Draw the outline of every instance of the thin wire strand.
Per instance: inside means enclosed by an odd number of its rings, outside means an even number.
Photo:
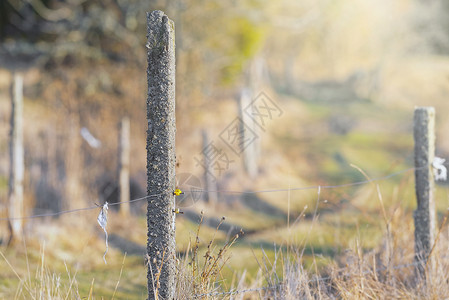
[[[76,212],[81,211],[85,211],[95,209],[99,207],[97,206],[93,206],[89,207],[81,208],[70,210],[68,210],[50,213],[40,214],[22,217],[4,218],[0,218],[0,220],[14,220],[31,219],[45,217],[49,217],[56,216],[64,214]]]
[[[323,189],[332,189],[349,187],[362,185],[378,181],[385,180],[398,175],[409,172],[413,170],[417,170],[427,168],[427,166],[423,166],[425,167],[411,168],[398,171],[385,176],[367,180],[360,181],[338,185],[322,185],[292,188],[274,189],[267,190],[245,191],[223,190],[210,190],[196,189],[197,192],[212,192],[234,194],[251,194],[266,193],[281,192],[296,191],[316,189],[320,188]],[[98,208],[98,205],[70,210],[66,210],[57,212],[40,214],[22,217],[4,218],[0,218],[0,221],[7,220],[22,220],[39,218],[46,217],[51,217],[82,211],[86,211],[96,209]],[[131,203],[144,200],[151,197],[155,197],[164,194],[165,192],[157,194],[149,195],[127,201],[111,203],[108,204],[112,206],[118,205],[124,203]]]
[[[267,190],[245,191],[223,190],[211,190],[213,191],[200,189],[196,191],[203,192],[215,192],[219,193],[240,194],[250,194],[263,193],[280,192],[297,191],[315,189],[321,188],[322,189],[331,189],[348,187],[361,185],[383,180],[405,173],[409,172],[413,170],[417,170],[422,169],[428,167],[421,167],[417,168],[410,168],[395,172],[385,176],[367,180],[360,181],[338,185],[322,185],[302,187],[294,188],[272,189]]]
[[[429,166],[422,166],[424,167],[410,168],[398,171],[385,176],[372,179],[337,185],[323,185],[303,187],[293,188],[276,189],[252,191],[244,191],[222,190],[211,191],[207,190],[199,189],[196,191],[207,192],[227,193],[240,194],[246,194],[267,193],[278,192],[295,191],[315,189],[331,189],[348,187],[362,185],[374,182],[388,179],[392,177],[412,171],[427,168]],[[100,207],[96,205],[94,206],[49,213],[33,215],[19,218],[0,218],[0,220],[15,220],[32,219],[36,218],[58,216],[64,214],[97,209]],[[279,285],[268,287],[254,288],[241,290],[237,290],[226,292],[216,292],[193,295],[194,298],[208,296],[213,296],[232,295],[274,289],[281,285]],[[131,203],[144,200],[149,198],[158,196],[167,193],[165,192],[157,194],[149,195],[127,201],[112,203],[108,204],[111,206],[118,205],[124,203]],[[399,269],[414,266],[422,262],[416,261],[413,263],[406,264],[391,267],[394,269]],[[332,278],[331,276],[326,276],[307,281],[309,283],[328,280]],[[351,273],[346,273],[341,276],[347,276]],[[373,271],[365,271],[364,274],[368,273]],[[383,268],[382,270],[387,268]]]
[[[50,213],[40,214],[22,217],[6,218],[0,218],[0,220],[18,220],[31,219],[45,217],[49,217],[58,216],[64,214],[72,213],[76,212],[83,211],[91,210],[101,208],[101,206],[97,205],[93,206],[81,208],[56,212]],[[130,203],[139,201],[152,197],[158,196],[163,194],[165,193],[158,193],[160,194],[156,194],[145,196],[140,198],[134,199],[127,201],[113,203],[109,203],[109,206],[118,205],[124,203]]]
[[[377,181],[383,180],[414,170],[418,170],[428,168],[428,166],[421,167],[415,168],[410,168],[393,173],[382,177],[361,181],[339,185],[316,186],[304,187],[300,188],[280,189],[257,191],[245,191],[241,192],[235,191],[216,191],[214,192],[237,193],[248,193],[246,194],[288,191],[303,190],[312,189],[330,189],[354,186],[366,184]],[[192,296],[195,298],[210,296],[228,296],[253,292],[275,289],[282,286],[282,283],[274,286],[267,286],[258,288],[254,288],[241,290],[235,290],[227,292],[215,292],[199,294]],[[390,267],[395,270],[416,266],[424,262],[424,260],[419,260],[412,263],[404,264]],[[312,279],[307,282],[309,284],[315,282],[324,281],[332,279],[332,276],[325,276]],[[383,271],[388,269],[388,267],[381,268],[377,268],[376,271]],[[373,272],[373,270],[367,270],[362,273],[364,275]],[[351,275],[351,273],[346,273],[339,276],[345,277]]]

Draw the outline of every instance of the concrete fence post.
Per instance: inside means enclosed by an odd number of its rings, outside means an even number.
[[[9,201],[8,210],[8,217],[13,219],[8,222],[9,234],[10,234],[8,244],[9,244],[14,240],[20,240],[22,236],[23,221],[16,218],[22,218],[23,216],[24,205],[23,201],[24,165],[23,126],[23,77],[19,74],[14,74],[11,89],[11,101],[12,107],[11,114],[10,145],[9,149],[10,153],[9,183],[8,196]]]
[[[433,261],[429,256],[435,241],[436,215],[434,197],[434,179],[432,169],[432,163],[434,158],[435,148],[435,111],[433,107],[417,107],[414,113],[414,142],[415,174],[415,185],[417,200],[417,208],[414,213],[415,233],[415,260],[418,262],[417,269],[420,274],[424,275],[426,265],[433,269]]]
[[[129,168],[130,162],[130,121],[128,117],[123,117],[120,123],[119,144],[119,185],[120,203],[120,213],[124,216],[129,216],[130,212],[130,172]]]
[[[148,64],[147,75],[148,87],[147,110],[147,175],[148,195],[156,195],[148,198],[148,210],[147,214],[148,232],[147,254],[148,264],[148,300],[159,299],[172,300],[175,296],[175,215],[174,211],[175,207],[174,189],[175,185],[175,133],[176,129],[175,120],[175,38],[174,23],[161,11],[154,11],[147,14],[147,54]]]

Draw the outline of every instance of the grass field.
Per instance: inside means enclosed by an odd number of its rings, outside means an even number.
[[[392,177],[358,186],[289,191],[288,188],[345,184],[383,176],[412,167],[411,115],[400,111],[393,115],[371,103],[344,106],[353,125],[347,134],[335,133],[327,124],[332,114],[339,113],[338,108],[331,108],[279,96],[279,102],[287,112],[263,137],[263,152],[261,158],[261,176],[255,181],[246,180],[242,174],[238,174],[227,183],[229,187],[244,191],[284,188],[288,191],[250,194],[221,194],[220,203],[214,206],[200,203],[184,208],[188,215],[179,215],[177,223],[177,249],[184,274],[190,275],[185,252],[191,250],[194,243],[201,209],[205,219],[200,231],[198,262],[200,267],[209,241],[214,238],[214,254],[232,237],[232,232],[241,228],[245,232],[227,252],[215,284],[204,286],[197,285],[188,292],[211,292],[264,287],[288,283],[289,291],[279,289],[285,298],[339,295],[343,298],[368,297],[381,298],[391,292],[408,299],[418,292],[425,297],[446,294],[444,288],[434,292],[428,287],[412,285],[413,267],[395,268],[413,263],[413,212],[415,205],[413,170]],[[106,266],[102,259],[105,245],[103,232],[96,222],[97,210],[61,217],[57,220],[33,220],[28,222],[26,243],[2,249],[0,289],[0,299],[78,299],[144,299],[146,294],[146,270],[143,257],[146,241],[146,220],[144,216],[137,216],[123,221],[117,213],[110,212],[108,230],[111,239]],[[447,189],[439,186],[435,194],[441,222],[448,203]],[[314,279],[315,274],[332,278],[317,285],[304,283]],[[293,108],[297,105],[301,107],[302,118],[296,121]],[[439,266],[445,266],[446,258],[438,253]],[[222,216],[227,218],[218,232],[216,227]],[[444,228],[440,243],[446,243],[446,228]],[[244,294],[244,298],[256,297],[257,293],[249,292]],[[293,284],[292,275],[302,279]],[[263,290],[261,294],[268,297],[269,293]],[[443,280],[437,275],[435,280]]]
[[[259,177],[252,179],[243,171],[242,158],[227,147],[219,135],[239,116],[237,100],[240,89],[253,79],[247,77],[252,58],[242,63],[242,77],[227,88],[214,80],[219,66],[233,61],[233,55],[211,62],[206,47],[227,45],[215,26],[193,25],[206,28],[205,32],[189,29],[189,21],[213,23],[216,3],[178,13],[188,20],[178,32],[195,31],[193,36],[182,36],[177,64],[177,133],[176,140],[177,174],[190,173],[202,179],[203,171],[196,162],[202,151],[201,130],[207,130],[210,138],[230,156],[232,162],[223,174],[217,174],[218,189],[238,192],[220,192],[218,203],[191,202],[182,206],[176,222],[177,280],[177,299],[192,299],[194,295],[205,294],[201,299],[449,299],[447,249],[449,241],[446,219],[449,197],[447,181],[438,183],[434,194],[440,228],[432,255],[436,267],[428,266],[424,279],[415,273],[413,213],[416,207],[413,165],[413,111],[415,106],[434,106],[436,110],[436,156],[449,157],[448,130],[449,60],[446,53],[420,47],[439,27],[423,27],[419,34],[412,31],[426,23],[427,14],[417,1],[402,0],[392,4],[388,1],[294,1],[271,1],[259,14],[247,13],[252,18],[260,18],[267,36],[259,55],[266,65],[265,85],[260,89],[279,107],[283,114],[269,120],[265,128],[256,132],[260,138]],[[41,185],[54,193],[53,198],[61,202],[75,196],[66,194],[67,166],[72,166],[72,179],[79,184],[79,196],[71,203],[76,207],[95,206],[103,177],[114,179],[117,169],[117,122],[125,113],[131,116],[131,174],[145,192],[146,164],[145,65],[145,49],[141,46],[138,62],[121,61],[119,54],[94,61],[71,54],[25,73],[25,203],[30,216],[39,195],[37,188]],[[111,209],[108,217],[109,250],[104,264],[105,236],[97,222],[98,208],[57,217],[29,219],[25,223],[25,241],[0,248],[0,299],[147,299],[147,268],[144,260],[147,240],[147,222],[144,211],[125,219]],[[8,181],[9,87],[10,71],[2,68],[0,74],[0,150],[0,217],[6,215]],[[100,150],[89,147],[77,133],[84,126],[103,142]],[[7,238],[7,222],[0,219],[0,238]],[[240,236],[230,245],[237,232]]]

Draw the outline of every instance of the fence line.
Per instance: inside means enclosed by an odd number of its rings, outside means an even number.
[[[378,181],[382,181],[408,172],[417,170],[427,168],[427,166],[423,167],[415,168],[410,168],[398,171],[385,176],[349,183],[338,185],[331,185],[299,187],[293,188],[273,189],[267,190],[245,191],[223,190],[219,190],[211,191],[203,189],[198,189],[194,192],[212,192],[217,193],[240,194],[254,194],[279,192],[298,191],[314,189],[332,189],[349,187],[362,185],[367,184]],[[86,211],[100,208],[97,204],[93,206],[56,212],[33,215],[19,218],[0,218],[0,221],[11,220],[16,220],[31,219],[47,217],[51,217],[82,211]],[[108,203],[109,206],[113,206],[118,205],[124,203],[131,203],[141,201],[153,197],[160,196],[166,192],[154,194],[122,202]]]
[[[315,189],[330,189],[348,187],[367,184],[372,182],[384,180],[398,175],[412,171],[422,169],[428,167],[423,167],[415,168],[410,168],[395,172],[388,175],[371,179],[349,183],[338,185],[322,185],[302,187],[293,188],[275,189],[268,190],[246,191],[221,190],[213,191],[212,192],[236,194],[252,194],[261,193],[282,192],[295,191]],[[206,190],[199,189],[198,192],[206,192]]]
[[[49,217],[76,212],[83,211],[91,210],[100,208],[102,207],[98,205],[94,205],[94,206],[87,207],[69,210],[61,211],[58,212],[41,214],[28,216],[20,218],[0,218],[0,220],[10,220],[25,219],[29,219],[45,217]],[[112,203],[108,203],[109,206],[120,205],[118,204],[125,203],[130,203],[144,200],[148,198],[155,197],[161,195],[161,193],[157,194],[155,194],[146,196],[139,198],[133,199],[129,201]]]
[[[236,194],[245,194],[268,193],[276,192],[297,191],[315,189],[334,189],[362,185],[384,180],[412,171],[414,171],[431,167],[429,166],[417,167],[419,168],[414,167],[398,171],[384,176],[371,179],[338,185],[323,185],[282,189],[261,190],[255,191],[237,191],[225,190],[209,191],[201,189],[198,191],[203,192],[231,193]],[[215,292],[193,295],[193,298],[198,298],[210,296],[229,296],[254,292],[264,291],[282,288],[283,284],[281,283],[274,286],[268,286],[257,288],[252,288],[240,290],[236,290],[225,292]],[[99,205],[93,206],[45,214],[34,215],[20,218],[0,218],[0,220],[31,219],[43,217],[57,216],[59,215],[101,208]],[[126,201],[119,202],[108,204],[112,206],[124,203],[130,203],[144,200],[153,197],[159,196],[166,193],[166,191],[161,193],[146,196]],[[389,268],[396,270],[406,268],[415,267],[426,261],[426,259],[420,260],[416,260],[412,263],[393,266]],[[329,280],[333,278],[332,276],[325,276],[323,277],[317,277],[307,281],[307,284]],[[387,270],[389,267],[384,267],[373,270],[366,270],[360,274],[365,275],[371,273],[374,271],[380,271]],[[348,276],[352,273],[345,273],[337,276]]]

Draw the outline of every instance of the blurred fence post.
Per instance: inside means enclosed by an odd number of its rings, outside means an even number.
[[[242,120],[241,137],[242,142],[248,140],[246,139],[251,139],[251,135],[246,128],[250,128],[250,129],[255,135],[256,128],[255,123],[252,117],[253,114],[251,102],[252,101],[251,97],[252,93],[250,88],[245,88],[240,91],[239,106],[239,113]],[[257,165],[258,157],[258,137],[255,140],[248,144],[242,143],[242,147],[243,160],[244,168],[249,177],[253,179],[257,177],[258,173],[258,163]],[[250,115],[244,111],[250,109]]]
[[[204,192],[204,197],[205,201],[212,204],[216,204],[218,197],[217,191],[218,189],[216,180],[213,175],[213,171],[211,158],[209,152],[204,150],[207,149],[209,145],[209,138],[206,130],[204,128],[202,131],[203,147],[204,165],[205,165],[204,172],[204,179],[205,183]]]
[[[130,181],[129,177],[130,171],[129,172],[130,156],[130,121],[128,117],[123,117],[120,123],[119,144],[119,185],[120,203],[120,213],[123,216],[129,216],[130,212]]]
[[[8,197],[9,201],[8,210],[10,220],[8,224],[10,234],[8,244],[9,244],[14,240],[21,240],[22,234],[23,220],[16,218],[23,218],[23,201],[24,161],[23,130],[23,77],[19,74],[14,74],[11,89],[11,101],[12,107],[11,114],[10,145],[10,161],[9,188]]]
[[[85,203],[85,199],[83,195],[82,175],[83,171],[83,153],[81,131],[79,111],[70,107],[67,120],[69,126],[68,131],[65,136],[67,142],[64,155],[65,171],[65,176],[64,197],[61,207],[66,210],[70,210]]]
[[[175,185],[175,133],[176,129],[175,118],[175,38],[174,23],[161,11],[154,11],[147,14],[147,57],[148,61],[147,78],[148,83],[147,116],[148,127],[147,132],[147,175],[148,195],[156,195],[148,198],[148,210],[147,214],[148,230],[147,256],[148,262],[148,299],[175,299],[175,293],[175,215],[174,211],[175,207],[174,189]]]
[[[414,213],[415,231],[415,259],[418,263],[417,270],[423,276],[427,265],[432,271],[434,268],[434,260],[430,257],[431,251],[434,244],[435,238],[436,215],[434,197],[434,180],[432,166],[435,150],[435,111],[433,107],[416,107],[414,114],[414,134],[415,180],[415,185],[417,200],[417,208]]]

